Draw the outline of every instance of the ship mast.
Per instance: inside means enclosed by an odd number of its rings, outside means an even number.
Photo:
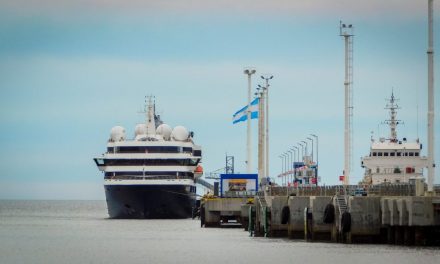
[[[395,144],[398,140],[397,137],[397,133],[396,129],[397,125],[401,123],[401,120],[397,120],[396,118],[397,114],[396,110],[401,108],[395,102],[399,100],[397,98],[396,100],[392,91],[391,99],[390,97],[389,102],[386,106],[385,109],[389,109],[390,115],[390,119],[384,121],[384,123],[389,125],[390,129],[390,139],[389,137],[390,142],[394,142]]]
[[[151,95],[146,97],[148,98],[148,102],[146,114],[146,119],[147,135],[155,135],[156,130],[155,121],[155,113],[153,101],[153,96]]]

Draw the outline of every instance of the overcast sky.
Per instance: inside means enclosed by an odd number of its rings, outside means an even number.
[[[419,137],[426,152],[427,82],[427,1],[400,0],[386,1],[311,0],[307,1],[278,0],[268,1],[245,0],[191,1],[177,0],[145,1],[85,0],[78,1],[52,0],[0,0],[0,186],[0,199],[104,199],[103,176],[97,169],[92,159],[104,152],[111,127],[120,124],[132,135],[136,124],[145,118],[136,112],[142,109],[145,95],[155,94],[159,112],[165,122],[172,126],[183,125],[195,132],[195,141],[202,146],[204,153],[203,161],[205,173],[224,167],[225,154],[234,155],[236,172],[245,172],[246,124],[232,125],[232,114],[246,104],[247,80],[242,68],[254,66],[258,74],[269,73],[274,75],[270,90],[270,172],[273,177],[281,171],[280,154],[313,133],[319,136],[319,156],[321,183],[337,184],[343,168],[344,86],[344,45],[339,33],[339,20],[354,24],[354,144],[352,182],[360,181],[363,175],[359,157],[368,154],[371,133],[388,136],[388,127],[379,124],[389,116],[384,106],[393,89],[401,107],[397,117],[406,123],[398,128],[398,136],[414,140]],[[439,110],[439,71],[436,69],[436,131],[440,131]],[[440,4],[435,1],[435,35],[440,37]],[[436,138],[436,161],[440,165],[440,137]],[[438,70],[439,40],[435,44],[435,65]],[[256,133],[254,133],[254,162],[256,166]],[[253,87],[260,83],[260,78],[253,78]],[[437,184],[440,177],[437,169]]]

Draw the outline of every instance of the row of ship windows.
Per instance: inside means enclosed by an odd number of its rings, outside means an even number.
[[[183,176],[192,177],[195,175],[191,172],[180,172],[170,171],[150,172],[135,171],[133,172],[105,172],[105,176],[107,177],[112,176]]]
[[[383,173],[390,174],[395,173],[393,174],[407,173],[407,174],[411,173],[415,173],[415,168],[413,167],[407,167],[403,169],[398,167],[392,168],[382,168],[377,167],[375,171],[375,173]],[[371,174],[372,170],[370,169],[368,169],[368,173]]]
[[[201,156],[201,150],[194,150],[190,147],[161,146],[122,146],[120,147],[108,147],[107,150],[108,153],[193,153],[194,156]]]
[[[419,156],[419,152],[374,152],[370,153],[370,156],[399,156],[397,157],[404,156]]]
[[[180,179],[193,179],[193,173],[187,172],[106,172],[104,178],[104,179],[113,180],[147,180],[145,179],[152,180],[157,180]]]
[[[102,164],[99,165],[103,166],[157,166],[196,166],[200,160],[201,159],[104,159]]]

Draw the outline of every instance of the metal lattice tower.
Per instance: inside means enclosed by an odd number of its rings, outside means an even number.
[[[230,156],[226,155],[226,157],[225,162],[226,160],[225,167],[225,173],[228,174],[234,174],[234,156]]]
[[[354,27],[350,24],[344,24],[340,21],[340,36],[344,37],[345,45],[345,78],[344,82],[345,94],[345,115],[344,138],[344,185],[349,185],[350,181],[350,176],[352,160],[353,144],[353,87],[353,38],[354,34],[353,33]]]
[[[224,173],[227,174],[234,174],[234,156],[230,156],[226,154],[225,163],[225,167],[221,168],[211,172],[205,174],[205,179],[210,179],[219,180],[220,178],[220,174]]]

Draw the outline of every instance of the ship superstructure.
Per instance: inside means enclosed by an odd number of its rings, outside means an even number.
[[[134,139],[130,140],[126,139],[125,129],[120,126],[116,126],[111,129],[111,134],[107,144],[107,151],[100,157],[94,159],[100,171],[104,172],[104,185],[109,214],[110,218],[186,218],[191,216],[196,198],[196,191],[195,178],[202,176],[201,161],[201,147],[193,143],[193,132],[189,132],[184,126],[177,126],[172,129],[169,125],[163,123],[159,116],[155,114],[155,106],[150,96],[146,111],[146,123],[136,125]]]
[[[427,158],[421,156],[422,145],[418,138],[415,142],[410,142],[405,138],[399,139],[397,135],[397,125],[401,124],[401,121],[397,119],[397,110],[401,108],[397,105],[397,100],[392,92],[391,97],[385,108],[389,110],[390,118],[383,123],[390,125],[390,133],[389,138],[381,138],[378,140],[371,138],[370,154],[362,158],[361,165],[366,170],[362,184],[405,183],[417,179],[423,179],[423,168],[426,167]]]

